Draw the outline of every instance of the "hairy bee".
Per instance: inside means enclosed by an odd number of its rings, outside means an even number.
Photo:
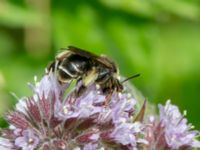
[[[52,70],[54,73],[56,70],[58,80],[61,84],[66,83],[68,83],[74,79],[78,80],[77,81],[77,82],[82,81],[82,85],[81,86],[77,91],[77,96],[79,96],[84,92],[87,87],[93,83],[95,83],[99,85],[101,90],[103,94],[110,94],[114,91],[117,90],[115,91],[121,92],[123,89],[122,83],[120,83],[119,78],[118,69],[115,64],[115,63],[105,56],[98,56],[94,54],[73,46],[69,46],[66,50],[65,48],[64,51],[56,56],[55,61],[50,64],[48,68],[48,71]]]

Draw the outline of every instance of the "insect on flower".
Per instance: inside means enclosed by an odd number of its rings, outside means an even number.
[[[64,49],[64,51],[57,55],[54,61],[50,64],[48,68],[48,72],[52,71],[56,72],[58,81],[62,84],[71,82],[74,78],[78,81],[76,82],[82,81],[82,83],[81,87],[77,90],[76,95],[79,96],[85,91],[87,87],[94,83],[98,84],[103,93],[104,94],[108,95],[114,92],[115,91],[120,92],[124,89],[123,88],[122,82],[119,81],[119,72],[117,67],[115,63],[107,57],[102,55],[98,56],[94,54],[73,46],[69,46],[68,49]],[[132,77],[135,77],[139,75],[136,75]]]

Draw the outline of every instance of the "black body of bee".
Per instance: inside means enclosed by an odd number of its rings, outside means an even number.
[[[116,66],[111,60],[104,56],[98,56],[94,54],[78,48],[69,45],[68,49],[63,49],[66,51],[64,51],[57,56],[54,62],[52,62],[48,68],[49,72],[51,70],[55,72],[56,70],[58,80],[61,84],[63,83],[67,83],[74,79],[78,81],[82,81],[82,86],[78,89],[77,94],[77,96],[79,96],[84,92],[87,87],[93,83],[94,83],[98,84],[104,95],[105,94],[110,94],[115,90],[119,92],[123,91],[123,87],[122,85],[119,81],[118,72],[118,70]]]

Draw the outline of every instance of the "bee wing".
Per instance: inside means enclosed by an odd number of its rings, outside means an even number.
[[[96,59],[100,56],[98,56],[85,50],[72,46],[68,46],[68,49],[66,50],[68,50],[75,53],[76,54],[78,54],[87,58],[91,58]]]
[[[85,50],[72,46],[68,46],[68,49],[67,50],[76,53],[74,54],[78,54],[87,58],[89,58],[95,60],[100,63],[109,68],[116,68],[114,62],[113,62],[108,58],[105,56],[98,56]]]

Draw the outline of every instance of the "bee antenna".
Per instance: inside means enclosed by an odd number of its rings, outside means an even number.
[[[140,74],[136,74],[134,75],[129,77],[125,79],[121,82],[122,84],[127,81],[140,76]]]

